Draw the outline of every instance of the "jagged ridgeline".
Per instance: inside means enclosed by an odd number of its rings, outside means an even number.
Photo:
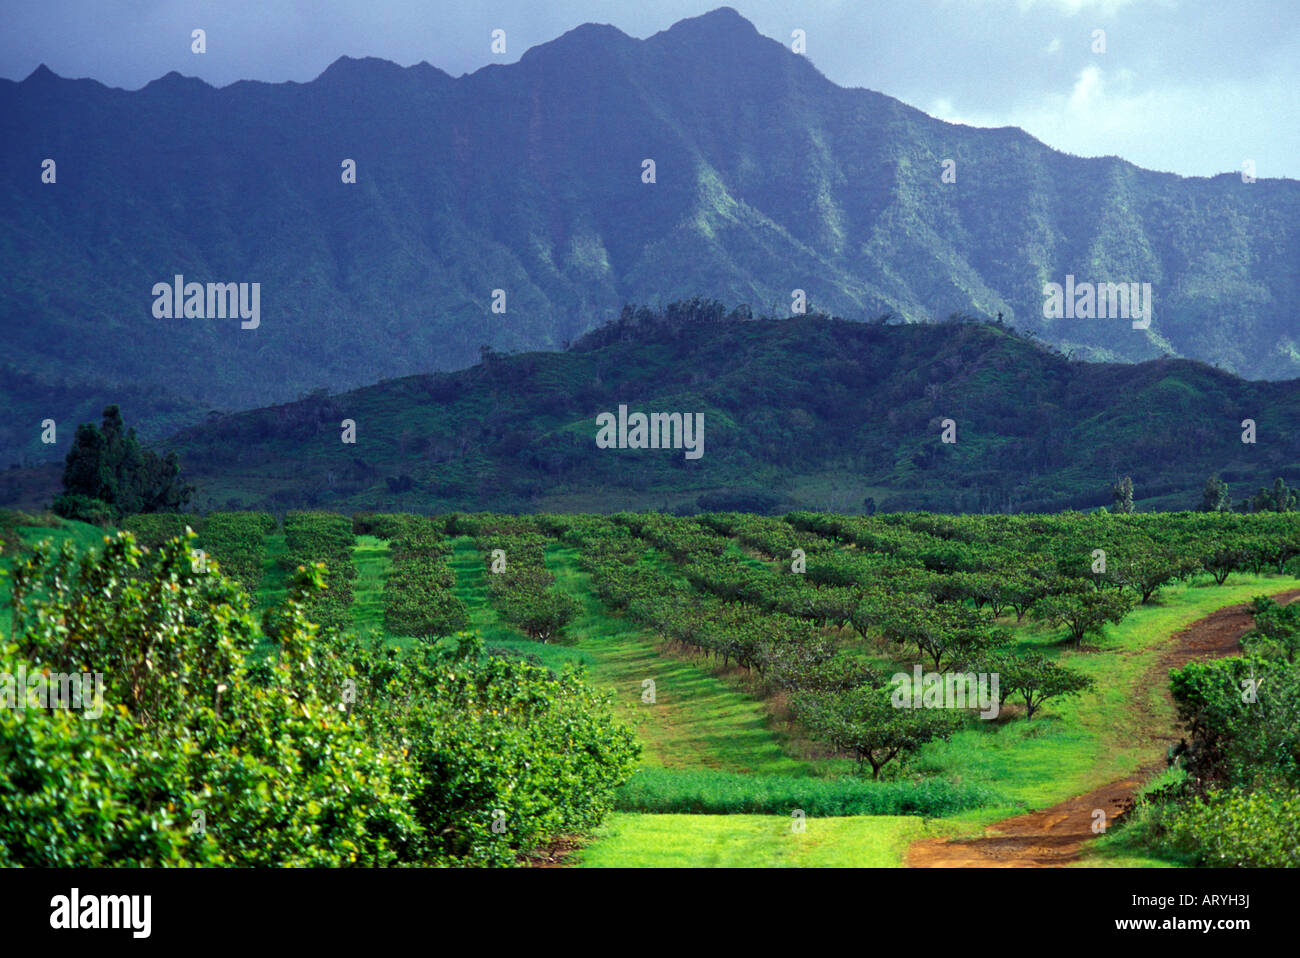
[[[0,462],[57,455],[34,438],[29,423],[86,421],[109,401],[120,401],[145,438],[156,438],[207,413],[286,402],[320,386],[334,392],[391,377],[467,366],[484,343],[500,350],[555,349],[614,315],[624,302],[667,302],[694,294],[788,310],[798,289],[816,306],[859,321],[887,312],[921,322],[961,311],[1005,320],[1090,359],[1137,361],[1169,353],[1215,363],[1249,377],[1287,378],[1300,374],[1295,318],[1300,307],[1300,183],[1280,179],[1188,178],[1142,170],[1116,157],[1085,159],[1056,152],[1016,128],[982,129],[940,121],[879,92],[838,88],[802,57],[725,7],[639,41],[610,26],[584,25],[522,55],[456,79],[434,66],[342,58],[309,83],[238,82],[220,89],[173,72],[131,93],[37,69],[22,82],[0,81],[0,229],[23,240],[0,249],[2,361],[0,404],[15,413],[0,424]],[[1156,308],[1149,329],[1093,318],[1045,318],[1043,283],[1151,283]],[[227,292],[177,312],[173,293],[178,279]],[[260,295],[255,325],[234,303]],[[57,161],[57,182],[42,183],[39,162]],[[956,182],[942,181],[946,160],[955,163]],[[655,162],[653,183],[642,179],[646,159]]]

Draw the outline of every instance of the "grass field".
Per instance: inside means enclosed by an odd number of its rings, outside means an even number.
[[[586,867],[899,867],[907,847],[918,839],[952,834],[954,822],[946,820],[927,820],[914,816],[859,816],[803,819],[804,831],[795,832],[795,816],[757,815],[634,815],[614,813],[588,846],[576,853],[576,863]]]

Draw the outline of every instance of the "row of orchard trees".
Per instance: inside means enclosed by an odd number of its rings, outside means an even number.
[[[723,608],[745,607],[751,617],[777,616],[800,624],[796,629],[782,629],[788,640],[763,647],[769,683],[791,693],[792,711],[813,734],[838,749],[853,754],[877,776],[889,762],[931,740],[951,734],[966,721],[962,713],[899,708],[894,685],[839,650],[822,628],[850,624],[865,637],[878,637],[908,649],[935,667],[1000,673],[997,706],[1018,695],[1029,718],[1049,698],[1081,690],[1087,683],[1082,677],[1042,656],[1010,656],[1004,653],[1009,638],[988,613],[960,599],[945,576],[928,572],[920,558],[849,551],[833,540],[749,516],[730,515],[667,524],[657,517],[618,517],[620,521],[673,559],[694,589],[723,603]],[[760,551],[785,552],[794,559],[781,570],[743,555],[728,539],[729,534]]]
[[[515,516],[483,514],[472,516],[451,516],[446,523],[449,535],[471,535],[483,558],[488,592],[491,603],[502,619],[518,628],[532,640],[545,643],[558,640],[581,609],[577,600],[556,586],[554,575],[545,567],[546,538],[538,532],[534,519]]]
[[[733,513],[679,520],[655,514],[550,519],[548,525],[578,545],[601,598],[677,643],[755,671],[768,687],[790,692],[794,711],[812,733],[870,765],[875,775],[894,758],[958,727],[963,719],[942,711],[897,709],[886,681],[852,657],[835,637],[838,627],[850,626],[864,638],[885,640],[937,670],[1000,675],[1000,699],[1019,701],[1028,720],[1049,700],[1088,688],[1087,679],[1046,655],[1010,653],[1007,631],[996,619],[1013,611],[1060,627],[1075,649],[1175,580],[1207,572],[1221,583],[1235,570],[1281,570],[1298,555],[1296,517],[1212,515],[958,517],[917,515],[853,518],[799,512],[780,520]]]
[[[193,559],[200,568],[210,559],[220,564],[222,572],[239,583],[251,594],[259,589],[264,571],[265,538],[279,527],[275,518],[268,513],[234,512],[215,512],[204,517],[175,513],[150,513],[130,516],[122,522],[121,528],[131,532],[140,545],[155,550],[170,539],[184,536],[187,528],[199,533]]]
[[[354,535],[352,519],[321,514],[292,514],[285,519],[286,544],[295,565],[285,600],[257,617],[251,591],[223,573],[221,561],[194,561],[202,543],[192,532],[143,547],[129,531],[111,537],[95,552],[41,544],[11,562],[11,625],[0,624],[0,674],[99,673],[99,709],[71,708],[36,696],[0,710],[0,866],[265,866],[508,865],[554,837],[591,828],[611,806],[614,789],[630,775],[638,750],[630,731],[613,718],[610,703],[579,675],[485,654],[477,637],[464,634],[402,650],[357,637],[348,627],[346,604],[321,598],[351,583],[342,569]],[[436,617],[447,580],[437,536],[428,520],[402,516],[384,527],[393,542],[397,582],[389,606],[410,609],[416,622]],[[265,536],[266,517],[218,522],[225,541]],[[439,634],[460,624],[454,609],[425,631]]]
[[[384,620],[386,629],[393,633],[426,638],[451,636],[470,627],[468,613],[463,603],[454,594],[455,575],[449,564],[451,549],[444,535],[428,518],[405,514],[361,514],[353,519],[356,533],[373,535],[388,541],[391,566],[384,584]]]

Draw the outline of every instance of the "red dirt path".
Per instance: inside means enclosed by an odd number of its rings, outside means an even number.
[[[1163,767],[1161,761],[1142,767],[1137,773],[1046,809],[1009,818],[988,826],[983,837],[956,840],[928,839],[913,844],[905,855],[908,867],[1061,867],[1078,860],[1084,843],[1095,836],[1092,831],[1094,809],[1104,810],[1108,825],[1127,811],[1139,787]],[[1153,679],[1162,681],[1169,671],[1194,659],[1210,659],[1239,653],[1241,637],[1251,628],[1253,620],[1247,603],[1223,608],[1197,621],[1173,637],[1173,642],[1150,673]],[[1276,594],[1274,599],[1283,605],[1300,597],[1300,589]],[[1171,729],[1170,741],[1178,739]]]

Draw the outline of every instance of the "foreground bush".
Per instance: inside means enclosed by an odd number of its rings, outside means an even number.
[[[375,658],[357,709],[379,740],[407,755],[420,780],[413,806],[423,834],[423,855],[430,861],[502,866],[553,836],[591,829],[612,806],[614,789],[629,777],[639,750],[630,731],[613,721],[607,696],[593,691],[575,671],[557,675],[522,659],[482,658],[478,637],[461,634],[456,649],[425,645],[414,651],[385,650],[383,658]]]
[[[126,533],[108,540],[99,554],[78,554],[76,548],[39,546],[12,570],[13,634],[3,651],[3,672],[103,673],[102,701],[90,710],[0,707],[0,854],[7,865],[236,864],[342,865],[391,863],[418,830],[402,798],[413,789],[408,770],[392,764],[332,702],[314,694],[308,652],[315,630],[302,616],[301,597],[314,583],[306,576],[281,616],[279,660],[251,676],[246,662],[259,632],[242,590],[225,576],[197,573],[189,555],[193,536],[149,554]]]
[[[455,650],[424,649],[417,656],[362,646],[354,638],[321,632],[306,617],[306,599],[323,588],[321,567],[305,568],[294,577],[287,600],[259,627],[244,590],[222,574],[197,571],[190,559],[193,535],[148,552],[121,533],[94,555],[43,545],[13,567],[13,632],[0,638],[0,673],[103,673],[103,696],[87,710],[53,709],[34,701],[0,709],[0,866],[506,864],[556,834],[596,824],[636,755],[629,731],[611,721],[608,705],[573,674],[557,677],[535,665],[483,658],[476,637],[464,637]],[[254,660],[252,649],[269,638],[274,655]]]
[[[1300,867],[1300,791],[1291,786],[1277,785],[1247,792],[1236,788],[1213,793],[1167,810],[1160,823],[1165,831],[1165,845],[1176,851],[1191,853],[1199,865],[1226,867]]]
[[[1300,668],[1279,657],[1256,656],[1190,663],[1171,673],[1171,692],[1189,737],[1176,751],[1193,780],[1194,788],[1202,791],[1212,787],[1251,787],[1262,781],[1283,780],[1300,787]]]

